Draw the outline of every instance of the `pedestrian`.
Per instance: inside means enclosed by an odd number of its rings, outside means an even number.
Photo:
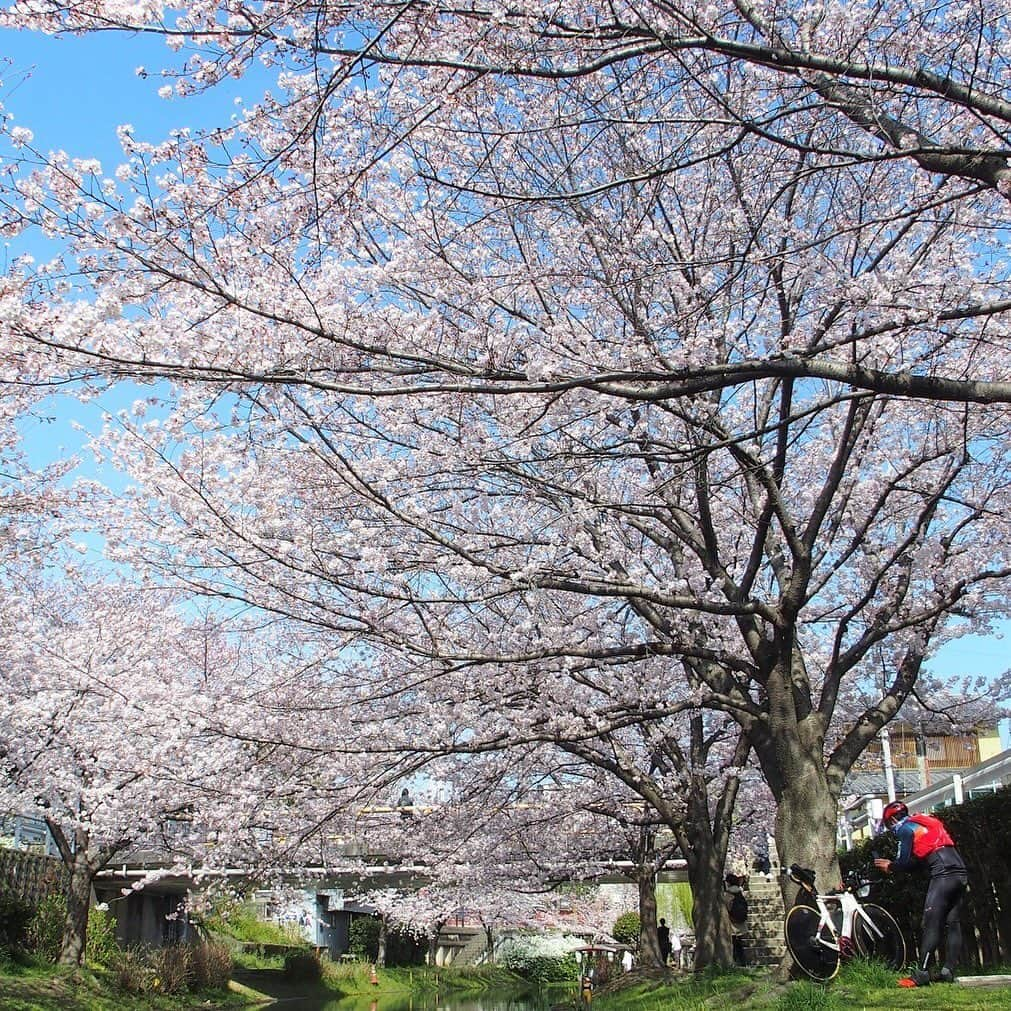
[[[744,879],[736,875],[728,873],[725,877],[725,890],[727,894],[727,909],[731,927],[731,931],[733,958],[736,965],[742,966],[746,965],[743,942],[743,934],[748,914],[748,903],[743,890]]]
[[[671,934],[665,918],[660,918],[657,928],[657,934],[662,964],[666,967],[672,949]]]
[[[891,802],[884,808],[882,819],[885,829],[892,832],[898,839],[897,859],[875,858],[874,866],[885,873],[914,870],[922,860],[929,872],[929,881],[922,916],[921,955],[920,964],[907,980],[902,981],[905,985],[920,987],[930,984],[930,964],[945,933],[944,962],[938,977],[940,982],[953,982],[962,944],[960,917],[967,885],[967,875],[964,863],[942,821],[931,815],[909,813],[907,805],[901,802]]]
[[[675,931],[670,934],[671,946],[671,952],[673,959],[674,966],[679,970],[683,969],[682,956],[683,947],[680,935]]]
[[[404,787],[396,804],[396,806],[399,810],[401,818],[409,818],[413,817],[413,810],[414,802],[407,787]]]

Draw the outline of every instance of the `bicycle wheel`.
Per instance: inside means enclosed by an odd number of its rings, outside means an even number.
[[[835,976],[839,968],[839,952],[828,926],[821,924],[820,912],[805,905],[795,905],[787,912],[784,924],[784,936],[787,947],[795,964],[808,976],[819,981],[826,981]]]
[[[901,969],[906,963],[906,947],[903,935],[895,919],[884,908],[872,903],[866,903],[861,905],[862,915],[855,916],[854,927],[854,939],[858,952],[864,957],[883,961],[890,969]]]

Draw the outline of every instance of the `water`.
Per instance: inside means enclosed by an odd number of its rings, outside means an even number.
[[[548,1011],[551,1002],[545,995],[534,992],[520,994],[502,991],[487,991],[478,995],[468,994],[378,995],[374,998],[359,996],[330,999],[318,996],[278,996],[275,1003],[268,1006],[279,1011]],[[559,991],[554,1000],[563,1000],[565,995]]]

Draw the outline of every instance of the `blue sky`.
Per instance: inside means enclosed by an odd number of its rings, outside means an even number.
[[[80,37],[59,37],[0,29],[0,52],[6,59],[1,75],[3,84],[0,99],[18,124],[34,131],[36,145],[43,149],[60,148],[77,157],[98,157],[110,173],[120,156],[115,127],[127,123],[134,125],[139,139],[160,140],[170,129],[229,120],[245,81],[184,100],[160,99],[157,92],[166,82],[159,74],[160,67],[178,65],[185,53],[172,53],[160,39],[149,36],[126,36],[110,33]],[[148,71],[146,78],[138,75],[135,70],[142,66]]]
[[[179,65],[185,53],[172,53],[163,41],[152,36],[108,34],[59,37],[0,29],[0,102],[15,124],[33,131],[33,146],[44,152],[61,149],[73,157],[98,158],[108,176],[123,159],[117,136],[118,125],[133,124],[136,139],[158,141],[174,129],[227,122],[236,112],[236,102],[248,80],[182,100],[160,98],[157,91],[168,81],[159,74],[161,67]],[[29,459],[36,465],[77,455],[88,433],[100,430],[104,410],[117,411],[144,392],[134,389],[86,404],[54,397],[43,420],[30,421],[23,427]],[[5,246],[5,258],[28,251],[40,259],[53,251],[40,237],[30,237]],[[258,85],[261,95],[269,80],[265,75]],[[251,102],[261,96],[247,90]],[[97,473],[89,466],[84,469],[92,477]],[[138,75],[137,67],[144,67],[147,75]]]
[[[246,79],[185,100],[160,99],[157,92],[167,81],[158,74],[162,65],[177,65],[185,54],[170,52],[161,40],[151,37],[108,34],[62,38],[0,29],[0,54],[6,61],[0,68],[0,100],[16,124],[33,130],[36,147],[45,150],[61,148],[73,157],[97,157],[110,175],[121,158],[115,129],[122,124],[133,124],[138,140],[160,140],[172,129],[227,122],[236,112],[238,98],[254,103],[270,83],[265,73],[253,81]],[[84,437],[73,429],[73,422],[97,431],[104,405],[116,409],[126,401],[122,396],[116,404],[75,405],[73,417],[65,406],[54,403],[51,421],[27,429],[29,457],[37,463],[77,452]],[[936,673],[953,676],[969,673],[997,676],[1011,665],[1004,638],[969,636],[945,648],[931,666]],[[1001,732],[1006,747],[1011,739],[1006,720]],[[147,77],[135,73],[138,66],[146,67]]]

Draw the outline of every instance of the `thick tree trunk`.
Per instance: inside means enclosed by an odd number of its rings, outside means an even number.
[[[653,871],[641,867],[637,877],[638,901],[640,922],[639,957],[641,963],[646,965],[666,968],[660,949],[657,928],[656,876]]]
[[[776,800],[775,839],[779,860],[784,869],[795,863],[815,871],[819,890],[826,890],[839,884],[839,868],[837,855],[838,795],[829,779],[825,754],[825,729],[827,717],[813,705],[810,686],[802,655],[790,642],[790,634],[785,632],[778,651],[783,659],[771,670],[767,683],[769,722],[765,727],[755,726],[752,741],[766,781]],[[790,906],[796,894],[796,888],[785,875],[782,884],[784,901]]]
[[[692,922],[695,937],[694,970],[700,970],[709,966],[728,967],[733,965],[732,937],[724,897],[724,879],[729,838],[729,820],[736,795],[736,779],[726,781],[721,795],[714,804],[703,775],[692,778],[687,798],[687,809],[683,826],[687,842],[683,847],[693,899]]]
[[[384,967],[386,958],[387,934],[387,922],[385,916],[380,916],[380,927],[377,942],[377,950],[376,963],[377,967]]]
[[[70,879],[67,895],[67,907],[59,959],[59,965],[76,966],[81,963],[86,947],[88,918],[94,874],[83,854],[79,854],[70,867]]]
[[[729,967],[733,965],[733,955],[731,933],[724,897],[725,852],[719,852],[711,848],[695,849],[687,859],[689,878],[693,898],[692,919],[695,936],[694,969],[699,970],[710,966]]]
[[[825,890],[839,885],[840,875],[837,852],[837,831],[838,809],[837,801],[826,780],[823,761],[820,756],[809,756],[802,767],[794,767],[777,799],[775,835],[780,862],[786,868],[795,863],[816,871],[818,889]],[[784,901],[792,902],[797,887],[784,877]]]
[[[66,899],[66,909],[58,961],[60,965],[76,966],[80,964],[86,949],[88,917],[95,874],[105,865],[115,848],[91,850],[89,833],[78,827],[73,834],[73,845],[59,823],[46,817],[46,824],[59,851],[62,860],[69,873],[69,881]]]

